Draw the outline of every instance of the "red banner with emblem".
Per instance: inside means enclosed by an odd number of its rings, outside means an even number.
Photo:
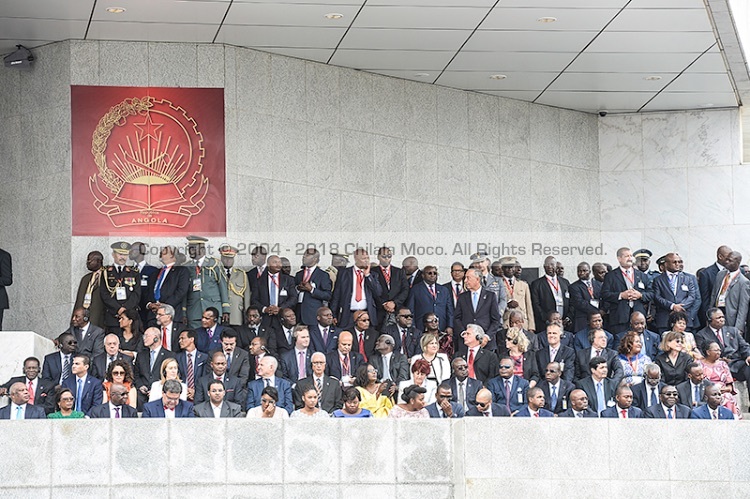
[[[72,125],[72,154],[73,236],[143,235],[175,235],[188,233],[221,236],[226,234],[224,109],[224,90],[215,88],[113,87],[94,86],[71,86]]]

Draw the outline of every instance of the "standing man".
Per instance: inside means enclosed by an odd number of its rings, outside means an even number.
[[[443,284],[451,293],[454,309],[457,304],[458,297],[464,290],[464,277],[466,270],[464,266],[461,262],[454,262],[451,266],[451,280]]]
[[[229,325],[234,328],[242,325],[246,308],[250,306],[251,294],[251,290],[248,278],[246,272],[234,266],[235,259],[238,249],[226,244],[220,247],[219,251],[227,282],[230,307],[229,310]]]
[[[101,284],[101,278],[103,271],[103,256],[101,252],[97,251],[92,251],[87,256],[86,266],[89,271],[81,280],[78,289],[77,296],[74,308],[83,308],[89,310],[90,323],[104,329],[104,307],[99,289]]]
[[[6,287],[11,286],[13,281],[12,276],[12,259],[10,254],[6,251],[0,249],[0,331],[2,331],[3,314],[5,309],[9,309],[9,301],[6,289]]]
[[[137,310],[140,303],[141,289],[138,270],[133,267],[126,265],[130,250],[130,244],[121,241],[111,244],[113,264],[105,268],[103,275],[103,282],[99,289],[101,298],[105,308],[105,315],[104,322],[106,331],[117,334],[121,333],[118,316],[129,309]]]
[[[331,264],[325,271],[329,276],[331,280],[333,288],[335,286],[338,274],[338,273],[347,267],[349,263],[348,259],[349,255],[345,253],[340,253],[333,251],[331,253]]]
[[[157,268],[149,264],[144,260],[147,253],[147,247],[145,243],[138,241],[131,244],[129,258],[133,263],[133,268],[139,272],[140,276],[140,282],[141,292],[139,305],[140,309],[141,320],[143,324],[147,324],[149,319],[148,314],[148,310],[146,306],[148,295],[148,283],[149,279],[154,273],[159,272]]]
[[[744,332],[746,325],[746,320],[750,303],[750,281],[741,273],[740,266],[742,255],[738,252],[733,250],[725,260],[725,269],[719,272],[715,278],[712,295],[711,307],[717,307],[724,313],[727,326],[738,328],[739,332]]]
[[[229,322],[229,305],[227,282],[226,277],[220,262],[213,258],[207,257],[205,243],[209,240],[199,236],[188,236],[188,251],[190,260],[187,265],[191,275],[190,279],[191,285],[187,297],[187,313],[188,323],[191,328],[200,328],[202,314],[209,306],[221,311],[221,322]]]
[[[179,340],[180,333],[187,328],[182,324],[177,323],[172,319],[176,313],[172,306],[167,304],[161,304],[157,311],[156,316],[157,323],[161,333],[161,343],[162,347],[175,353],[180,352],[182,349]]]
[[[635,312],[639,312],[645,316],[647,304],[652,298],[652,293],[647,285],[647,279],[640,270],[633,268],[633,258],[630,248],[623,247],[617,250],[617,257],[619,264],[619,268],[607,273],[601,291],[602,300],[608,303],[609,311],[609,331],[615,335],[627,330],[631,315]]]
[[[263,273],[266,269],[266,262],[268,253],[268,249],[265,247],[260,245],[254,247],[251,251],[251,262],[254,267],[247,272],[248,281],[251,289],[252,290],[256,288],[258,281]]]
[[[261,322],[264,327],[278,329],[280,322],[279,314],[283,308],[289,308],[293,311],[297,304],[297,291],[293,278],[281,272],[281,258],[275,254],[268,258],[268,265],[256,282],[256,286],[251,290],[252,306],[258,308],[261,312],[262,318]]]
[[[327,273],[319,268],[320,254],[316,248],[307,248],[302,256],[302,263],[304,268],[297,273],[294,280],[298,294],[297,305],[297,315],[302,323],[312,327],[317,324],[317,311],[331,301],[332,295],[332,283]]]
[[[509,318],[512,311],[517,310],[522,313],[528,331],[532,332],[536,332],[536,324],[533,313],[533,308],[529,284],[522,280],[515,277],[515,268],[519,261],[514,257],[502,257],[499,262],[505,288],[506,296],[508,301],[506,310],[503,316],[503,323],[505,328],[509,327]]]
[[[701,302],[698,315],[701,329],[705,327],[707,323],[706,316],[706,311],[715,305],[711,301],[713,288],[716,277],[720,271],[725,269],[726,260],[732,251],[731,248],[725,245],[722,245],[717,248],[716,257],[716,262],[705,268],[697,273]]]
[[[436,266],[428,265],[422,270],[423,281],[413,287],[408,297],[407,306],[415,315],[415,325],[418,331],[424,331],[424,318],[426,314],[433,313],[439,320],[438,326],[440,331],[445,331],[448,335],[453,335],[453,322],[454,308],[451,293],[444,287],[437,284],[438,272]]]
[[[144,351],[139,352],[134,365],[134,381],[138,394],[138,406],[141,407],[148,401],[149,392],[152,385],[155,381],[160,380],[161,374],[161,366],[163,361],[168,358],[175,358],[175,354],[172,352],[163,348],[161,344],[161,334],[158,328],[153,327],[147,329],[143,334]],[[181,393],[181,386],[177,393]]]
[[[171,320],[181,325],[186,325],[186,310],[187,296],[191,286],[190,272],[187,267],[176,265],[177,249],[173,246],[166,246],[161,249],[160,258],[163,265],[160,269],[149,277],[148,284],[148,295],[146,299],[146,306],[149,310],[148,321],[148,326],[155,326],[159,322],[157,311],[163,305],[168,305],[172,307]]]
[[[570,299],[569,290],[569,283],[566,279],[559,277],[556,272],[556,267],[557,261],[553,256],[547,256],[544,261],[543,267],[545,275],[533,281],[530,285],[534,314],[535,323],[539,326],[544,324],[550,312],[557,311],[563,319],[563,325],[570,324],[570,316],[569,303]]]
[[[404,272],[407,283],[410,289],[417,283],[422,281],[421,270],[419,270],[419,266],[417,258],[413,256],[407,256],[402,262],[402,269]]]
[[[592,279],[590,265],[586,262],[580,262],[577,267],[577,273],[579,280],[571,284],[569,288],[570,304],[573,310],[573,331],[579,331],[587,327],[590,314],[600,313],[600,297],[602,284],[595,279]]]
[[[331,307],[333,313],[339,327],[349,331],[354,325],[354,312],[361,311],[368,312],[372,327],[377,327],[377,310],[376,297],[381,296],[382,289],[376,275],[371,272],[370,260],[369,255],[365,249],[359,247],[354,254],[355,264],[338,273],[337,284],[334,290]]]
[[[458,303],[454,311],[454,345],[456,345],[456,354],[463,356],[466,352],[466,344],[461,341],[460,334],[468,328],[468,324],[475,324],[481,327],[483,332],[482,336],[487,338],[486,348],[492,352],[497,349],[496,335],[501,325],[501,318],[494,293],[481,287],[481,271],[477,269],[469,269],[465,275],[465,285],[466,291],[459,296]]]
[[[396,322],[395,316],[397,309],[405,304],[409,295],[409,291],[410,287],[403,269],[391,265],[393,254],[392,248],[384,246],[379,248],[377,256],[379,265],[374,268],[373,272],[378,280],[382,291],[380,295],[376,297],[377,311],[377,324],[381,325],[381,328]]]
[[[655,310],[655,326],[660,334],[668,330],[668,321],[670,312],[684,312],[688,318],[687,326],[689,331],[693,330],[696,325],[693,321],[693,310],[699,304],[700,296],[697,281],[694,276],[683,272],[684,264],[681,256],[676,253],[668,253],[665,257],[665,272],[654,277],[651,284],[654,295],[653,303]]]

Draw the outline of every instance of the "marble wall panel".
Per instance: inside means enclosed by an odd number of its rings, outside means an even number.
[[[607,116],[599,120],[599,147],[600,153],[599,164],[600,171],[603,177],[609,172],[639,170],[643,169],[643,154],[642,117],[638,115]]]
[[[270,54],[242,48],[235,48],[235,55],[236,87],[237,105],[240,110],[256,113],[270,114],[272,109],[271,98],[271,58]]]
[[[406,126],[406,118],[407,112],[404,80],[389,77],[373,75],[373,132],[392,137],[403,138],[412,137]]]
[[[149,72],[148,43],[142,42],[132,42],[100,41],[99,46],[99,84],[110,86],[149,86]]]
[[[557,164],[560,162],[560,109],[543,106],[532,106],[530,114],[530,159],[542,162]]]
[[[437,87],[437,143],[442,146],[445,146],[464,149],[468,148],[468,99],[467,93],[456,90],[443,87]]]
[[[339,68],[310,62],[306,62],[306,100],[305,107],[308,121],[326,126],[335,127],[339,125],[340,108],[339,87],[339,78],[340,72]]]
[[[687,118],[686,113],[659,113],[644,115],[642,119],[643,147],[643,168],[648,169],[660,169],[683,168],[687,166],[686,128]]]
[[[510,99],[500,98],[498,104],[498,112],[500,132],[499,134],[500,142],[500,152],[502,156],[523,159],[530,159],[530,146],[531,112],[532,104],[525,102]]]
[[[476,93],[468,93],[468,127],[469,149],[473,151],[483,152],[496,155],[500,152],[498,98],[493,96]]]
[[[276,116],[293,120],[305,119],[306,89],[306,64],[303,60],[273,55],[271,59],[271,113]]]
[[[196,87],[198,80],[197,46],[193,44],[171,43],[148,43],[149,86],[176,87]],[[201,72],[206,69],[201,68]]]
[[[373,76],[363,72],[341,68],[339,76],[339,91],[340,109],[339,122],[343,128],[365,132],[372,132],[374,123]]]
[[[228,73],[226,66],[225,53],[225,47],[221,45],[198,44],[196,47],[197,69],[197,86],[202,87],[216,87],[220,88],[225,86],[225,71]],[[225,102],[229,102],[225,97]]]
[[[408,139],[428,143],[435,143],[437,139],[437,87],[421,83],[409,81],[404,81],[405,101],[405,128],[408,132]]]
[[[687,168],[666,170],[646,170],[640,180],[644,183],[644,224],[646,228],[659,227],[688,226],[688,199]]]
[[[99,83],[100,67],[99,46],[99,42],[90,41],[70,40],[70,71],[71,85],[95,85]]]
[[[20,75],[18,82],[21,90],[20,99],[20,112],[24,113],[35,112],[62,106],[69,106],[70,98],[70,45],[68,41],[38,47],[34,50],[35,62],[29,70],[19,71]]]

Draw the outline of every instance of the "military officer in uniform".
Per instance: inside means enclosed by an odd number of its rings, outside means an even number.
[[[131,245],[123,240],[111,245],[113,260],[113,264],[106,267],[101,278],[103,282],[99,287],[100,295],[105,308],[104,317],[104,328],[109,333],[120,334],[119,315],[129,309],[138,310],[141,295],[140,276],[137,268],[126,265]]]
[[[190,259],[186,263],[191,273],[191,284],[187,299],[187,316],[189,328],[201,328],[201,318],[204,310],[212,306],[222,312],[222,323],[228,323],[230,306],[228,296],[227,278],[221,263],[213,257],[206,257],[205,243],[209,240],[199,236],[188,236],[188,252]]]
[[[229,324],[233,327],[241,326],[243,322],[245,311],[250,305],[250,301],[251,295],[249,282],[246,271],[234,267],[234,261],[238,250],[228,244],[224,244],[218,249],[221,256],[221,262],[224,268],[224,273],[227,280],[228,292],[230,308],[229,311]]]

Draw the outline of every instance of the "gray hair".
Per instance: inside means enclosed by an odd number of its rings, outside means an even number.
[[[161,304],[159,308],[163,309],[166,315],[168,315],[173,318],[174,318],[175,314],[175,310],[174,309],[171,305],[164,303],[162,304]]]
[[[165,393],[170,393],[175,394],[173,393],[182,394],[182,385],[179,381],[175,380],[166,380],[163,385],[162,392]]]
[[[660,377],[661,375],[661,370],[659,365],[654,363],[649,363],[644,366],[644,373],[655,373],[659,374]]]
[[[467,324],[466,329],[467,331],[471,330],[477,337],[477,340],[481,342],[483,341],[486,335],[485,331],[484,330],[480,325],[476,324]]]

